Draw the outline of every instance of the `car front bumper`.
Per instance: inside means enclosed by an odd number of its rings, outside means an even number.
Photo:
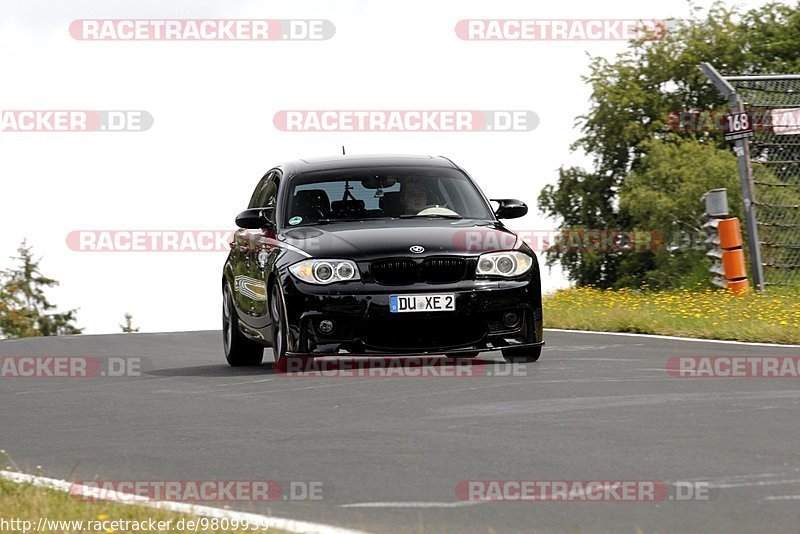
[[[414,284],[406,286],[387,286],[359,281],[323,286],[308,284],[287,276],[282,283],[288,327],[288,356],[348,354],[356,356],[397,355],[457,355],[515,347],[543,345],[541,293],[537,275],[513,280],[466,280],[451,284]],[[451,294],[455,294],[455,311],[392,313],[389,309],[390,295],[427,294]],[[334,331],[324,334],[318,326],[322,320],[333,321]],[[505,314],[514,313],[518,319],[514,325],[503,321]]]

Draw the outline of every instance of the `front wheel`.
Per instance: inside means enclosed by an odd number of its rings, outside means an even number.
[[[269,307],[272,326],[272,350],[273,348],[275,366],[280,370],[286,370],[287,358],[286,359],[287,343],[286,320],[284,310],[280,296],[280,290],[276,282],[273,286],[270,295],[270,300]]]
[[[230,291],[226,282],[223,287],[223,342],[224,350],[227,362],[232,366],[256,366],[262,364],[263,354],[263,347],[259,344],[247,338],[239,329],[238,318]]]
[[[278,285],[274,284],[270,294],[270,303],[269,307],[272,326],[272,347],[274,355],[274,361],[273,368],[277,371],[283,373],[293,373],[302,372],[306,370],[313,369],[313,356],[287,356],[287,334],[288,330],[285,310]]]
[[[532,363],[538,361],[541,355],[542,346],[535,346],[531,347],[506,348],[501,350],[503,356],[506,361],[510,363]]]

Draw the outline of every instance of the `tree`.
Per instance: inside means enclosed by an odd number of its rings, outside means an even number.
[[[544,188],[539,197],[539,209],[551,216],[560,217],[562,222],[561,229],[611,229],[620,228],[619,215],[613,207],[614,184],[609,176],[590,172],[573,167],[559,170],[559,179],[556,186],[549,185]],[[568,249],[560,252],[552,251],[547,254],[547,264],[552,265],[558,260],[571,279],[579,285],[595,284],[605,288],[617,279],[618,256],[597,251],[583,251]]]
[[[132,333],[139,332],[139,327],[132,327],[132,314],[128,313],[124,314],[125,321],[125,325],[119,325],[123,333]]]
[[[34,259],[31,247],[23,240],[17,251],[19,256],[11,258],[19,262],[18,267],[7,270],[0,271],[0,335],[9,338],[79,334],[83,331],[73,324],[76,319],[77,310],[73,309],[62,313],[50,313],[57,307],[50,303],[44,293],[45,288],[57,286],[58,282],[41,274],[39,267],[41,259]]]
[[[540,211],[558,220],[561,229],[580,228],[632,230],[641,224],[663,223],[676,206],[699,205],[696,188],[687,186],[679,174],[688,170],[679,164],[685,148],[702,153],[706,159],[692,160],[700,168],[715,173],[732,151],[719,132],[672,132],[669,127],[669,113],[680,110],[725,111],[728,104],[696,67],[707,60],[724,73],[751,74],[800,71],[800,4],[793,7],[773,3],[744,13],[716,4],[696,20],[680,23],[660,40],[630,42],[627,50],[611,61],[596,56],[590,63],[590,74],[584,78],[592,87],[589,112],[578,119],[583,135],[571,146],[592,156],[594,169],[561,168],[557,185],[544,187],[539,196]],[[561,262],[569,278],[579,285],[596,284],[605,287],[636,286],[655,277],[668,285],[680,283],[681,278],[668,276],[675,269],[690,272],[696,259],[691,255],[675,256],[670,254],[597,252],[586,254],[557,250],[548,253],[548,263]],[[657,172],[661,178],[660,194],[642,189],[641,176]],[[738,184],[727,179],[729,194],[738,195]],[[663,152],[648,162],[647,157],[653,149]],[[674,168],[661,156],[672,153]],[[653,216],[642,216],[645,210]]]
[[[636,286],[643,282],[654,288],[676,286],[690,286],[710,280],[708,269],[712,263],[705,256],[707,248],[696,240],[703,235],[702,224],[707,221],[701,196],[710,189],[727,188],[731,215],[743,217],[742,199],[739,184],[736,158],[731,151],[720,150],[713,145],[689,138],[670,141],[656,139],[643,143],[644,155],[637,169],[627,176],[619,192],[619,208],[628,218],[629,224],[634,228],[651,230],[665,237],[665,246],[674,243],[676,234],[681,231],[694,238],[693,242],[685,243],[678,241],[676,251],[663,246],[646,253],[625,254],[620,258],[619,275],[614,286]]]

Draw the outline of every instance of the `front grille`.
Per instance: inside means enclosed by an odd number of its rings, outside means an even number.
[[[466,266],[466,262],[461,258],[429,258],[424,260],[420,268],[422,280],[428,283],[449,283],[458,281],[463,279]]]
[[[420,261],[409,258],[400,258],[376,260],[371,263],[370,271],[374,280],[378,283],[384,285],[405,285],[417,282],[435,283],[452,283],[464,279],[467,265],[463,258],[441,257],[432,257]]]
[[[397,258],[395,259],[389,259],[373,261],[370,267],[370,272],[375,281],[380,284],[389,285],[400,285],[411,284],[415,282],[417,278],[417,267],[414,260],[406,258]]]

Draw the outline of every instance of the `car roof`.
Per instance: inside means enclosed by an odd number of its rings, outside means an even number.
[[[416,155],[342,155],[300,159],[283,163],[277,167],[282,169],[285,175],[292,175],[307,172],[330,170],[349,169],[382,166],[393,166],[397,167],[416,166],[458,168],[450,159],[440,156]]]

